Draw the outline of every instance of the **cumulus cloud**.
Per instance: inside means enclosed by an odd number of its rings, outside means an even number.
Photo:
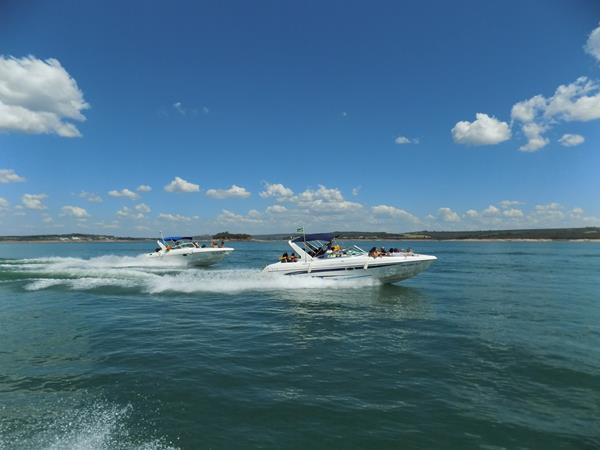
[[[583,136],[576,134],[563,134],[563,136],[559,139],[559,143],[563,146],[566,147],[571,147],[579,145],[585,142],[585,138]]]
[[[66,215],[74,217],[78,219],[84,219],[89,217],[89,215],[87,211],[83,208],[76,206],[67,205],[62,207],[63,214]]]
[[[447,207],[443,207],[438,209],[438,214],[441,218],[443,220],[446,222],[458,222],[461,220],[458,214],[451,209]]]
[[[513,200],[502,200],[504,201],[500,201],[499,203],[502,208],[508,208],[513,206],[522,205],[523,203],[524,202]]]
[[[45,194],[24,194],[21,199],[23,204],[25,208],[36,210],[42,210],[48,208],[43,204],[43,200],[48,196]]]
[[[200,190],[200,185],[189,182],[177,176],[171,181],[171,182],[164,187],[164,190],[168,192],[178,192],[180,193],[197,192]]]
[[[371,208],[373,214],[379,216],[385,216],[402,220],[413,223],[419,223],[419,219],[412,214],[402,209],[387,205],[378,205]]]
[[[584,47],[585,51],[592,56],[597,60],[600,61],[600,25],[593,30],[590,34]]]
[[[90,107],[83,98],[83,94],[74,80],[56,59],[41,60],[32,56],[17,58],[0,55],[0,130],[10,132],[18,132],[38,134],[46,134],[53,133],[63,137],[77,137],[82,136],[77,128],[71,121],[84,121],[85,117],[81,112]]]
[[[600,118],[600,85],[584,76],[579,78],[574,82],[567,85],[560,85],[553,96],[548,101],[544,113],[545,117],[562,119],[566,121],[588,121]]]
[[[397,144],[401,145],[410,144],[419,144],[419,139],[417,138],[409,138],[405,136],[399,136],[393,141]]]
[[[288,210],[285,206],[281,205],[273,205],[268,207],[267,206],[266,211],[267,213],[276,214],[287,212]]]
[[[190,217],[185,216],[178,214],[162,213],[161,212],[157,218],[162,219],[174,222],[188,222],[192,220]]]
[[[210,197],[218,199],[231,198],[247,198],[252,194],[243,187],[238,186],[234,184],[229,188],[227,189],[208,189],[205,194]]]
[[[559,220],[564,218],[564,214],[562,210],[562,205],[556,202],[552,202],[547,204],[539,204],[535,206],[534,214],[547,220]]]
[[[147,213],[151,212],[151,208],[147,205],[145,203],[141,203],[135,206],[135,210],[143,214],[147,214]]]
[[[529,99],[518,102],[512,106],[511,115],[511,119],[525,123],[534,121],[539,112],[544,110],[546,106],[546,100],[542,95],[537,95]]]
[[[0,197],[0,210],[3,210],[8,208],[9,206],[9,201],[2,197]]]
[[[345,200],[341,192],[338,188],[328,188],[320,184],[317,190],[307,189],[301,193],[291,198],[290,201],[294,203],[299,207],[308,210],[323,213],[330,213],[348,211],[354,211],[363,207],[360,203]]]
[[[526,152],[534,152],[544,147],[549,143],[548,139],[542,136],[542,133],[546,131],[546,127],[538,124],[534,122],[525,123],[522,127],[523,133],[529,141],[527,143],[519,147],[519,150]]]
[[[482,215],[488,217],[493,217],[497,216],[501,214],[500,209],[493,205],[489,205],[487,208],[482,211]]]
[[[479,213],[475,210],[474,209],[470,209],[465,212],[465,216],[469,217],[470,218],[475,218],[479,217]]]
[[[109,195],[113,197],[124,197],[129,199],[132,200],[139,198],[138,194],[126,188],[125,188],[121,190],[112,190],[108,192],[108,196]]]
[[[513,106],[511,114],[512,119],[522,123],[522,131],[528,141],[525,145],[521,146],[519,150],[532,152],[539,150],[548,144],[549,140],[543,136],[544,132],[561,122],[579,121],[583,122],[600,119],[600,84],[583,76],[572,83],[559,86],[551,97],[547,98],[541,95],[537,95],[529,99],[517,103]],[[562,137],[559,141],[563,146],[567,142],[577,142],[580,138],[566,138]],[[571,137],[580,135],[567,135]]]
[[[77,195],[81,198],[85,199],[90,202],[93,203],[100,203],[104,200],[98,195],[94,193],[83,191],[82,191]]]
[[[142,184],[143,185],[139,185],[136,190],[140,192],[148,192],[152,191],[152,190],[151,186]]]
[[[286,187],[282,184],[276,183],[277,184],[265,183],[265,188],[262,192],[258,193],[261,198],[274,198],[278,200],[282,200],[291,198],[295,194],[291,189]]]
[[[14,170],[12,169],[0,169],[0,183],[4,184],[8,183],[23,182],[25,181],[25,178],[16,174]]]
[[[238,214],[224,208],[221,213],[218,217],[218,221],[225,223],[238,223],[257,224],[262,222],[262,217],[259,211],[255,210],[251,210],[245,215]]]
[[[453,138],[456,143],[471,145],[494,145],[505,141],[511,138],[511,131],[508,123],[500,121],[494,117],[491,117],[483,113],[476,113],[476,120],[472,122],[464,121],[458,122],[451,130]]]
[[[510,208],[502,211],[502,215],[509,218],[520,218],[524,216],[524,214],[522,210],[514,208]]]

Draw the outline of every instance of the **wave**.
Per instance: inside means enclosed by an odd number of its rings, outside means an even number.
[[[135,450],[173,450],[177,449],[163,438],[148,439],[147,433],[142,432],[140,436],[129,427],[135,425],[147,428],[144,424],[131,424],[133,407],[129,405],[125,407],[99,401],[86,406],[65,409],[61,411],[48,411],[44,417],[33,418],[34,422],[42,421],[32,428],[21,426],[11,430],[3,429],[6,425],[0,427],[0,449],[28,449],[35,448],[51,450],[75,450],[84,449],[95,450],[120,449]]]
[[[140,291],[151,294],[164,293],[190,293],[203,292],[232,294],[244,291],[257,291],[307,289],[357,288],[377,284],[373,279],[338,280],[324,279],[307,276],[289,276],[263,272],[256,269],[194,269],[173,261],[165,266],[164,261],[156,261],[143,256],[135,257],[108,255],[89,259],[58,257],[0,261],[0,280],[22,281],[26,290],[35,291],[59,287],[75,290],[91,290],[103,288],[115,288]]]

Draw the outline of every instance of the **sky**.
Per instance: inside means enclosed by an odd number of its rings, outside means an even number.
[[[336,230],[377,230],[386,231],[498,229],[600,226],[600,3],[595,0],[463,1],[274,1],[171,2],[157,1],[0,1],[0,234],[91,233],[154,237],[160,232],[202,234],[222,231],[254,233],[292,232],[301,225],[309,232]]]

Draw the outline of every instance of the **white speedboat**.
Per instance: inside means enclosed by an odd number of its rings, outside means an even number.
[[[393,249],[393,251],[381,252],[380,250],[367,252],[355,245],[351,248],[344,248],[335,241],[335,235],[328,233],[308,234],[292,238],[287,242],[293,252],[288,256],[286,252],[279,262],[266,266],[262,271],[287,275],[307,275],[331,278],[354,278],[371,277],[385,283],[394,283],[414,276],[425,270],[437,259],[435,256],[418,254],[410,250]]]
[[[197,242],[191,237],[186,237],[174,236],[172,237],[167,237],[157,241],[158,247],[154,252],[147,254],[148,257],[180,262],[195,266],[209,266],[222,260],[228,254],[235,250],[229,247],[220,246],[215,243],[209,246]]]

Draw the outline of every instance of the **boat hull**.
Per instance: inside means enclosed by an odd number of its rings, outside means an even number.
[[[157,261],[163,261],[166,263],[172,263],[197,267],[206,267],[217,263],[223,260],[225,256],[232,252],[233,248],[201,248],[203,249],[187,250],[174,250],[167,252],[161,251],[148,254],[147,256]]]
[[[346,258],[335,258],[322,260],[302,261],[290,263],[277,263],[267,266],[263,271],[274,273],[280,273],[286,275],[307,275],[325,278],[372,278],[384,283],[395,283],[415,276],[428,268],[437,258],[429,255],[403,255],[401,256],[387,256],[375,258],[366,256],[362,256]]]

